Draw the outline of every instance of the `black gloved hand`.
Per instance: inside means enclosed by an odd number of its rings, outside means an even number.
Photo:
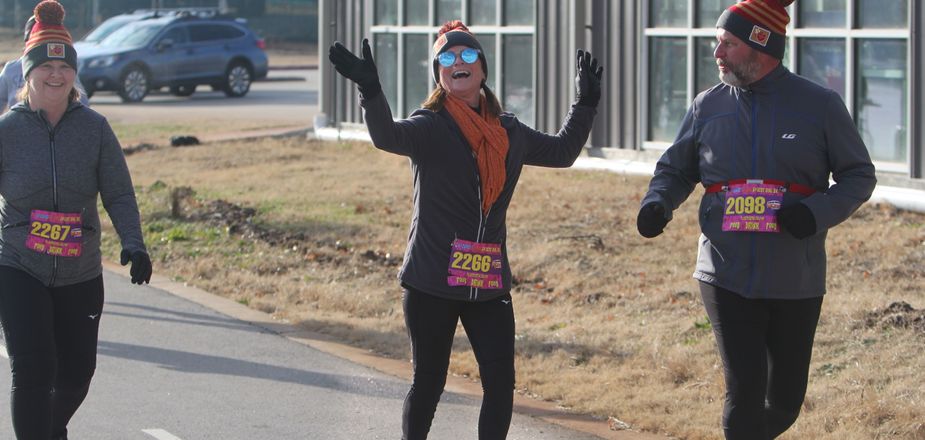
[[[329,49],[329,59],[335,67],[336,71],[348,79],[356,83],[360,92],[365,99],[370,99],[378,95],[381,91],[381,84],[378,75],[377,69],[373,59],[368,39],[364,39],[362,43],[362,53],[363,57],[359,58],[347,49],[344,45],[339,42],[335,42]]]
[[[579,49],[577,52],[577,74],[575,80],[577,92],[577,104],[593,107],[596,107],[601,97],[601,83],[603,67],[598,65],[598,60],[592,57],[590,53]]]
[[[787,230],[797,239],[803,239],[815,234],[817,227],[814,215],[808,206],[802,203],[795,203],[795,204],[784,207],[777,211],[777,216],[778,222],[783,228]]]
[[[637,217],[637,228],[641,236],[648,238],[652,238],[661,234],[668,222],[668,220],[665,215],[665,211],[662,205],[656,202],[650,202],[643,206],[640,210]]]
[[[149,256],[145,251],[137,250],[133,252],[123,249],[120,256],[120,262],[124,267],[130,260],[132,264],[130,271],[132,283],[142,285],[140,284],[149,283],[152,273],[152,264]]]

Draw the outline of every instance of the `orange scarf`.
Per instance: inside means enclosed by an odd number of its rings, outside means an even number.
[[[506,174],[505,162],[509,147],[509,141],[506,130],[502,127],[499,118],[489,116],[487,112],[487,104],[485,96],[480,97],[481,114],[476,113],[461,99],[448,94],[445,103],[445,107],[458,125],[476,156],[482,191],[482,207],[483,213],[487,213],[500,194],[505,184]]]

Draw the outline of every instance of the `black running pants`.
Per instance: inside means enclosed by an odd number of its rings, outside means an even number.
[[[413,381],[403,405],[402,440],[426,440],[439,401],[445,385],[453,342],[458,320],[462,322],[478,363],[483,392],[478,431],[479,440],[502,440],[506,438],[511,420],[515,377],[514,368],[514,317],[510,294],[486,302],[453,301],[410,289],[404,291],[403,304],[406,325],[409,333],[413,360]]]
[[[806,391],[815,331],[821,309],[823,297],[796,300],[760,299],[747,299],[730,291],[701,282],[701,295],[713,329],[724,368],[726,393],[723,416],[723,428],[727,440],[755,440],[774,439],[789,428],[797,419]]]
[[[104,294],[102,276],[77,284],[58,287],[47,287],[25,272],[0,265],[0,320],[9,356],[12,375],[11,402],[13,428],[18,440],[48,440],[52,438],[66,438],[66,426],[86,396],[95,369],[98,332]]]

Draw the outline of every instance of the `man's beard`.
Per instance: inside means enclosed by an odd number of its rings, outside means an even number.
[[[724,63],[728,71],[724,72],[720,71],[718,77],[724,83],[736,87],[744,87],[758,79],[756,77],[761,66],[758,60],[758,52],[752,52],[750,56],[740,64]]]

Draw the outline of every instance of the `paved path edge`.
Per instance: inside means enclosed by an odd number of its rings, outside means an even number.
[[[385,358],[365,350],[341,343],[330,336],[300,328],[296,325],[275,319],[269,314],[248,307],[234,301],[154,273],[150,286],[228,316],[275,333],[294,341],[321,351],[408,381],[411,374],[411,361]],[[608,421],[583,414],[571,413],[551,402],[541,401],[515,392],[514,409],[516,413],[531,416],[570,429],[594,435],[609,440],[664,440],[668,437],[628,430],[611,430]],[[482,392],[479,382],[451,375],[447,379],[446,390],[480,400]],[[127,269],[111,261],[103,261],[104,269],[118,276],[127,276]]]

